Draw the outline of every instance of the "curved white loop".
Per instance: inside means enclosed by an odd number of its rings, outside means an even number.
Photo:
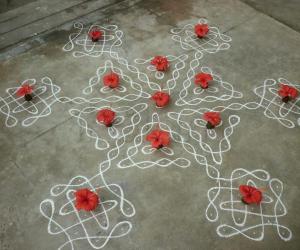
[[[295,88],[300,92],[300,84],[294,84],[283,78],[279,78],[277,81],[274,79],[266,79],[262,85],[255,88],[254,92],[260,99],[258,106],[264,109],[264,115],[268,118],[276,120],[282,125],[287,128],[294,128],[296,124],[296,121],[292,121],[289,117],[300,117],[300,96],[297,97],[296,100],[289,101],[288,103],[283,103],[278,93],[279,88],[281,83],[291,86]]]
[[[126,150],[126,157],[116,162],[119,168],[137,167],[143,169],[157,166],[162,167],[175,166],[185,168],[191,166],[191,161],[182,157],[182,151],[192,156],[199,165],[205,168],[207,176],[217,182],[216,186],[209,189],[207,195],[209,200],[209,204],[206,210],[206,216],[209,221],[217,221],[222,214],[227,213],[233,220],[227,224],[220,224],[216,232],[222,237],[231,237],[238,234],[254,240],[262,240],[264,236],[264,227],[269,226],[275,226],[281,239],[288,240],[292,237],[291,231],[286,227],[279,224],[278,220],[288,212],[281,200],[283,189],[282,182],[277,179],[271,179],[268,172],[260,169],[249,171],[240,168],[233,171],[228,179],[220,174],[219,167],[223,160],[223,153],[228,152],[231,147],[229,139],[234,129],[240,123],[240,117],[234,114],[229,114],[223,117],[223,122],[212,130],[206,130],[204,121],[200,118],[205,111],[213,111],[240,110],[244,108],[251,110],[267,106],[266,115],[273,116],[275,111],[267,104],[268,98],[260,102],[238,103],[231,102],[235,98],[242,98],[243,94],[235,90],[232,84],[224,81],[208,67],[200,67],[200,61],[207,52],[211,54],[230,48],[231,37],[221,33],[216,27],[211,27],[208,36],[203,39],[197,38],[193,31],[193,25],[188,24],[181,28],[172,29],[172,39],[180,44],[184,50],[194,50],[194,58],[189,63],[190,67],[184,80],[176,104],[180,111],[167,113],[168,117],[176,122],[170,126],[157,113],[153,113],[151,122],[143,120],[140,113],[148,109],[148,104],[138,102],[151,96],[144,89],[143,84],[134,82],[130,76],[134,75],[152,91],[163,90],[169,91],[178,89],[177,81],[180,76],[180,70],[186,67],[185,62],[187,55],[175,56],[167,56],[171,66],[170,70],[172,77],[163,85],[150,81],[147,75],[121,57],[112,49],[121,46],[123,33],[115,25],[99,26],[92,25],[87,31],[80,23],[73,26],[78,32],[70,35],[69,43],[64,46],[63,51],[73,51],[73,57],[91,56],[98,57],[106,53],[113,59],[117,61],[118,66],[110,60],[105,61],[105,65],[98,68],[95,76],[90,78],[89,85],[83,90],[83,94],[90,95],[95,88],[100,97],[87,99],[80,97],[71,98],[67,97],[55,98],[62,103],[72,102],[78,104],[93,104],[82,109],[71,109],[70,114],[76,118],[78,123],[85,131],[88,136],[94,140],[97,149],[109,149],[106,160],[102,161],[99,166],[99,174],[89,179],[83,176],[75,177],[66,185],[56,185],[51,190],[52,198],[41,202],[41,213],[49,220],[48,231],[53,234],[65,233],[65,228],[53,218],[58,214],[53,212],[56,202],[54,198],[61,195],[66,196],[68,201],[59,208],[58,216],[69,216],[76,215],[81,224],[87,220],[74,210],[74,190],[79,187],[88,185],[97,177],[102,177],[103,187],[113,196],[100,202],[101,213],[93,212],[87,217],[94,219],[101,230],[110,230],[108,224],[111,223],[110,212],[119,207],[123,216],[134,216],[135,210],[132,204],[123,198],[123,192],[119,184],[107,184],[102,174],[111,167],[112,161],[118,158],[128,136],[132,135],[134,141]],[[102,126],[113,141],[114,146],[110,146],[101,133],[92,128],[84,116],[96,112],[100,107],[95,104],[104,102],[115,103],[120,101],[137,102],[134,106],[129,105],[111,108],[117,113],[122,115],[116,117],[113,127],[107,128]],[[83,227],[86,236],[74,238],[67,233],[67,242],[60,247],[68,246],[73,249],[73,241],[85,239],[94,249],[99,249],[105,246],[110,239],[124,236],[131,230],[132,224],[126,220],[117,223],[106,236],[95,236]],[[242,182],[259,188],[261,183],[268,185],[269,191],[265,194],[261,204],[253,209],[249,206],[242,205],[238,191],[238,185]],[[158,128],[169,132],[171,139],[171,146],[158,149],[153,149],[145,139],[146,135],[152,130]],[[275,96],[270,105],[276,104],[281,121],[290,128],[294,124],[287,117],[290,113],[297,112],[297,100],[289,106],[281,104]],[[193,79],[198,70],[213,75],[213,81],[207,90],[198,89],[193,83]],[[118,89],[110,89],[102,86],[102,78],[106,71],[112,71],[118,73],[122,82]],[[146,70],[153,71],[156,80],[162,80],[170,73],[158,72],[149,64],[150,59],[136,59],[135,64],[146,64]],[[104,36],[96,43],[91,42],[87,35],[90,30],[96,27],[104,31]],[[267,93],[272,96],[276,95],[277,89],[273,80],[266,82]],[[260,224],[249,226],[248,220],[252,216],[262,219]],[[177,125],[186,132],[188,139],[173,129]],[[263,97],[266,93],[266,89],[255,89],[255,94]],[[199,104],[211,104],[215,107],[208,109]],[[37,110],[33,107],[28,107],[29,112],[36,114]],[[190,124],[187,117],[197,115]],[[264,210],[264,206],[273,206],[274,209]],[[200,19],[198,23],[207,23],[206,19]],[[278,81],[288,83],[286,79],[280,78]],[[133,94],[123,95],[130,89]],[[143,161],[139,157],[140,153],[144,154]],[[221,102],[221,106],[214,105],[215,102]],[[94,191],[98,188],[94,186],[90,186]],[[50,82],[45,77],[44,82]],[[178,145],[181,151],[177,153]],[[194,105],[198,109],[191,109]],[[137,136],[134,131],[138,132]]]
[[[5,125],[8,127],[13,127],[17,125],[20,119],[22,126],[27,127],[32,125],[38,120],[44,117],[49,116],[52,112],[51,106],[60,100],[56,97],[61,90],[59,86],[55,85],[49,77],[43,77],[39,82],[35,79],[27,79],[22,82],[19,87],[14,87],[6,89],[7,97],[0,97],[0,111],[5,117]],[[25,84],[29,84],[33,88],[32,97],[32,101],[26,101],[24,97],[17,96],[17,92],[20,86]]]
[[[43,200],[40,205],[40,212],[48,221],[48,233],[54,235],[63,234],[66,238],[66,242],[59,247],[60,250],[67,246],[71,249],[74,249],[74,243],[77,241],[87,240],[90,246],[95,249],[102,249],[112,239],[122,237],[126,235],[131,231],[132,225],[127,219],[135,215],[135,209],[131,202],[124,198],[124,193],[120,186],[116,184],[108,184],[104,178],[105,170],[98,173],[98,174],[90,178],[83,176],[77,176],[71,179],[68,184],[60,184],[53,187],[50,191],[50,198]],[[97,207],[94,211],[78,211],[75,207],[74,191],[83,188],[87,188],[99,194],[100,201]],[[115,212],[119,213],[118,220],[113,215]],[[91,230],[92,225],[94,229],[96,224],[99,228],[95,230]],[[64,220],[64,217],[70,220]]]

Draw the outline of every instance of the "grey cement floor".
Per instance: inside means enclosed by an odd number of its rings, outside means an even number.
[[[17,8],[21,6],[23,6],[34,1],[35,0],[1,0],[0,3],[0,13],[3,13],[10,10]]]
[[[263,240],[259,241],[251,240],[240,234],[227,238],[219,237],[216,230],[219,225],[226,223],[232,225],[232,214],[219,209],[219,221],[209,222],[205,216],[208,203],[207,190],[219,184],[208,177],[205,168],[183,150],[182,145],[172,144],[175,153],[191,160],[191,167],[181,168],[174,165],[144,169],[134,167],[122,169],[116,166],[126,155],[126,149],[131,146],[142,125],[151,121],[151,114],[157,112],[162,120],[198,149],[195,143],[185,131],[181,129],[175,121],[168,118],[167,112],[179,112],[181,108],[174,104],[180,90],[179,86],[172,93],[173,102],[163,111],[151,106],[142,115],[141,123],[127,139],[117,158],[112,161],[111,166],[105,173],[107,183],[118,183],[122,188],[126,198],[134,204],[136,214],[128,219],[133,225],[131,232],[126,236],[109,240],[104,249],[231,249],[282,249],[295,250],[300,248],[299,188],[300,136],[300,126],[288,129],[275,120],[264,117],[262,108],[255,110],[226,110],[223,116],[238,115],[241,120],[230,137],[231,150],[222,154],[222,164],[217,167],[224,178],[229,178],[233,170],[240,168],[248,170],[261,169],[269,172],[272,178],[277,178],[283,182],[283,191],[280,198],[287,209],[287,215],[278,218],[278,223],[292,230],[292,238],[288,241],[281,240],[274,225],[265,227]],[[189,56],[186,68],[181,70],[177,85],[182,86],[191,60],[194,55],[193,51],[186,52],[171,39],[170,29],[196,22],[201,17],[206,17],[210,25],[219,27],[220,31],[232,37],[231,48],[214,54],[205,54],[200,65],[211,67],[225,81],[232,84],[235,90],[242,92],[244,96],[239,102],[259,101],[253,92],[254,87],[261,85],[265,79],[283,77],[299,85],[300,35],[296,28],[290,27],[284,23],[292,23],[294,19],[292,15],[283,23],[254,8],[238,0],[202,0],[172,1],[153,0],[149,1],[127,1],[95,11],[77,19],[85,24],[106,23],[116,24],[124,32],[123,45],[117,51],[133,65],[135,58],[148,58],[157,54],[170,54],[179,55],[185,53]],[[51,235],[47,233],[48,220],[38,211],[41,201],[50,197],[50,188],[57,184],[67,184],[72,177],[79,175],[91,177],[99,172],[99,163],[106,161],[108,150],[95,150],[93,139],[87,137],[84,129],[79,127],[75,118],[70,116],[68,111],[72,108],[82,109],[86,104],[65,103],[53,105],[51,115],[41,119],[26,129],[19,124],[12,128],[5,127],[5,116],[0,114],[0,150],[1,154],[0,175],[1,202],[0,229],[0,250],[41,250],[56,249],[66,241],[64,235]],[[6,89],[20,84],[24,79],[48,76],[63,89],[63,95],[71,97],[82,96],[81,90],[88,85],[88,80],[95,75],[97,67],[102,66],[106,60],[110,60],[125,72],[126,68],[107,55],[98,58],[84,57],[79,59],[61,50],[72,32],[72,21],[63,26],[34,38],[40,42],[29,40],[2,52],[0,68],[0,91],[4,97]],[[93,249],[85,239],[74,243],[75,249]],[[137,154],[134,161],[152,160],[148,156]],[[247,226],[255,225],[260,222],[248,216]],[[222,194],[215,204],[228,200],[228,195]],[[112,220],[117,222],[125,219],[117,212]],[[265,206],[265,212],[272,214],[277,208]],[[111,104],[113,108],[129,104],[125,102]],[[136,74],[127,71],[129,77],[136,79]],[[296,120],[297,114],[290,114],[289,119]],[[93,117],[89,117],[89,125],[94,126]],[[213,108],[215,103],[204,107]],[[139,66],[140,70],[146,72],[145,68]],[[220,101],[217,105],[228,105]],[[105,194],[105,198],[110,198],[109,194]]]

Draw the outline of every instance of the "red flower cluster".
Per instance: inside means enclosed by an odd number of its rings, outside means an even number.
[[[103,109],[101,110],[97,113],[97,117],[96,117],[98,121],[98,122],[102,122],[104,124],[108,127],[112,126],[113,121],[115,117],[115,112],[111,111],[113,110],[107,109]]]
[[[113,72],[112,72],[108,74],[103,77],[103,81],[104,85],[111,88],[115,88],[119,86],[120,78],[119,80],[119,75]]]
[[[81,210],[90,211],[95,210],[99,203],[99,198],[97,194],[98,193],[93,192],[86,188],[84,189],[80,189],[75,192],[75,206],[77,210]]]
[[[20,87],[18,89],[16,93],[18,97],[20,97],[24,96],[28,94],[31,94],[33,91],[33,87],[28,84],[25,84]]]
[[[203,118],[206,122],[207,120],[207,126],[206,124],[207,129],[212,129],[216,126],[220,124],[221,120],[221,117],[219,112],[206,112],[203,114]]]
[[[89,35],[90,39],[92,39],[93,42],[97,42],[102,36],[103,35],[102,31],[99,31],[101,30],[94,28],[96,29],[91,30],[88,35]]]
[[[206,36],[209,31],[209,26],[206,24],[196,24],[194,28],[194,31],[198,38],[202,38]]]
[[[23,97],[23,95],[26,101],[31,101],[32,99],[32,95],[31,95],[33,91],[33,87],[28,84],[25,84],[23,85],[17,90],[16,95],[19,97]]]
[[[168,59],[166,57],[160,56],[156,56],[152,59],[151,64],[155,66],[158,71],[166,71],[168,69],[169,65]]]
[[[164,92],[158,91],[153,94],[151,98],[153,99],[158,107],[162,107],[166,106],[169,102],[170,100],[170,96],[169,94]]]
[[[282,97],[282,101],[286,103],[291,99],[295,99],[298,95],[298,90],[295,88],[291,86],[284,84],[280,84],[280,88],[278,92],[278,94]]]
[[[254,204],[252,203],[260,204],[260,203],[262,199],[262,192],[258,189],[254,187],[246,185],[240,185],[239,188],[239,190],[242,196],[242,201],[247,204]]]
[[[150,142],[151,142],[151,146],[154,148],[159,149],[163,147],[168,146],[170,142],[170,136],[168,132],[157,129],[158,130],[154,130],[149,134],[147,135],[146,140]]]
[[[195,84],[199,85],[204,89],[208,88],[208,83],[213,80],[213,78],[211,74],[203,73],[199,73],[195,75],[195,79],[194,80]]]

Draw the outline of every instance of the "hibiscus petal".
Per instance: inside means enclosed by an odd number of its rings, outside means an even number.
[[[155,66],[158,71],[166,71],[168,69],[169,65],[168,59],[166,57],[160,56],[156,56],[151,60],[151,64]]]
[[[99,197],[95,192],[89,191],[91,190],[84,188],[86,189],[80,189],[75,192],[75,205],[76,209],[80,210],[82,209],[86,211],[90,211],[95,209],[98,206],[99,202]]]
[[[244,196],[244,195],[248,195],[249,193],[249,189],[247,185],[240,185],[239,188],[240,193]]]
[[[106,126],[110,126],[112,124],[115,117],[115,112],[109,109],[103,109],[101,110],[97,113],[96,120],[97,118],[98,122],[100,122],[104,123]]]
[[[162,145],[160,141],[158,140],[154,140],[154,142],[153,140],[151,144],[153,148],[158,148]]]
[[[262,192],[258,189],[254,187],[246,185],[241,185],[239,188],[239,190],[243,197],[242,198],[243,201],[248,204],[252,204],[254,203],[259,204],[261,202],[262,198]]]
[[[219,112],[205,112],[203,115],[203,119],[208,122],[212,124],[211,125],[215,126],[219,125],[221,121],[221,117]]]
[[[170,141],[170,137],[168,132],[166,131],[158,130],[154,130],[149,134],[147,135],[146,140],[150,141],[153,148],[158,148],[162,146],[166,146],[168,145]]]

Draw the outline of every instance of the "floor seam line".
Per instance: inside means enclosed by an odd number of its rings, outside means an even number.
[[[24,142],[24,144],[22,145],[26,146],[31,143],[33,142],[42,136],[46,134],[50,131],[64,124],[73,118],[71,117],[67,118],[69,119],[64,120],[61,122],[46,130],[40,133],[40,134],[33,138],[28,141]]]
[[[29,177],[28,179],[28,177],[23,171],[21,167],[22,166],[18,166],[20,165],[15,161],[12,161],[15,166],[20,172],[23,178],[25,178],[25,180],[29,183],[32,188],[34,187],[34,185],[31,181]]]
[[[70,9],[75,8],[88,2],[90,1],[88,0],[85,1],[80,3],[69,7],[59,11],[55,12],[51,14],[37,19],[23,25],[22,25],[10,30],[3,33],[0,33],[0,35],[3,35],[14,31],[22,28],[26,26],[34,23],[38,21],[40,21],[46,18],[51,17],[55,15],[63,12]],[[123,1],[127,1],[125,0],[120,0],[120,1],[115,3],[106,5],[99,8],[97,10],[111,6],[115,4],[120,3]]]
[[[53,27],[45,30],[37,34],[36,36],[41,36],[52,32],[57,30],[58,28],[63,26],[69,23],[74,22],[74,20],[80,19],[91,14],[100,10],[100,9],[104,9],[110,8],[117,5],[117,4],[121,4],[125,2],[131,2],[128,0],[122,0],[122,1],[102,7],[93,10],[83,15],[74,17],[67,21]],[[0,53],[4,53],[6,50],[10,50],[10,48],[17,47],[26,41],[36,38],[32,36],[30,36],[28,37],[23,39],[14,44],[11,44],[4,47],[0,48]],[[134,4],[134,5],[141,1],[143,0],[141,0]]]

